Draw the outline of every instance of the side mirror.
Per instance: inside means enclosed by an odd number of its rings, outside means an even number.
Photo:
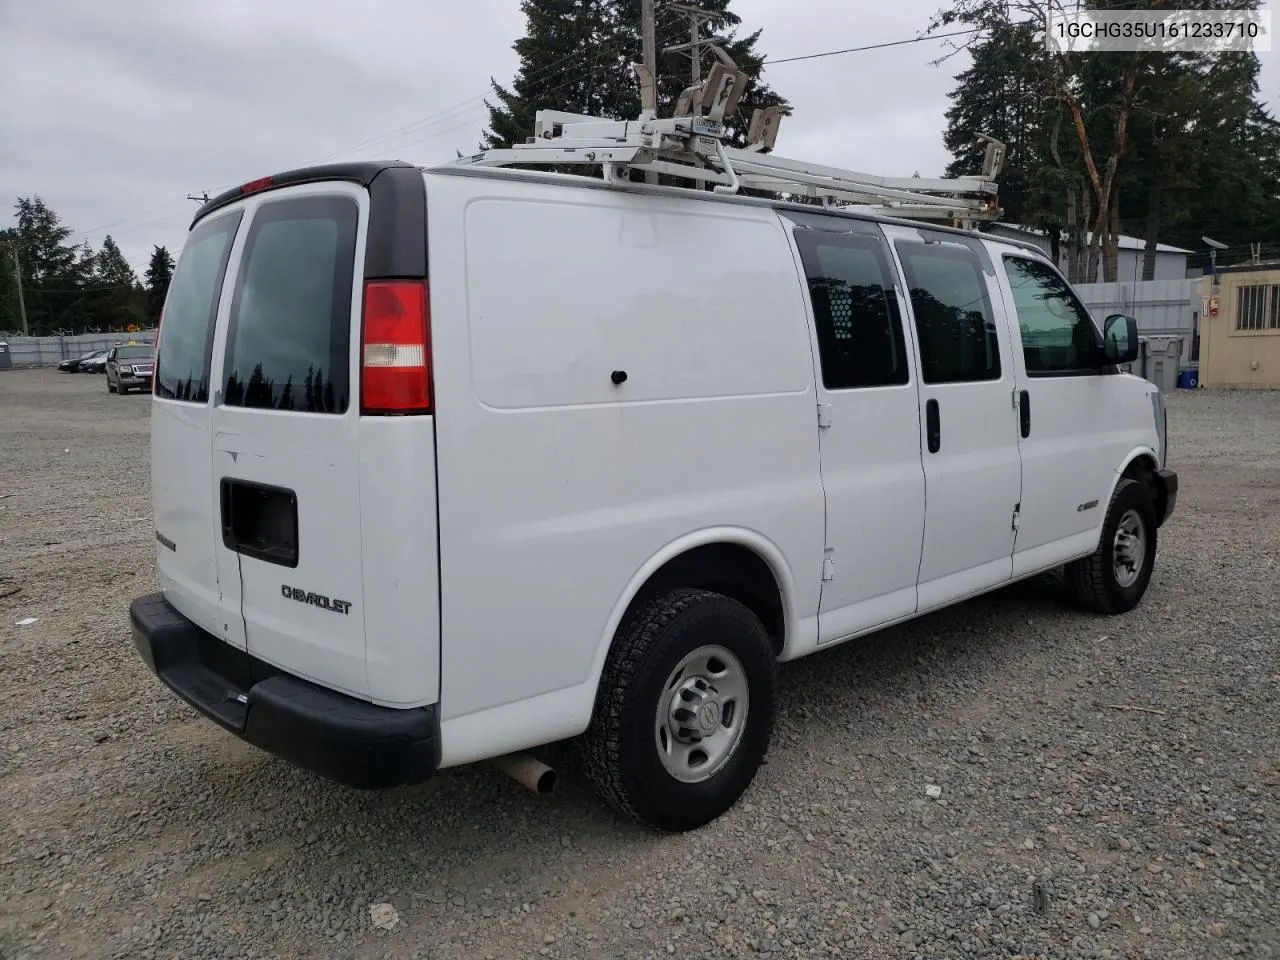
[[[1105,362],[1111,365],[1122,365],[1131,363],[1137,360],[1139,355],[1139,337],[1135,318],[1121,314],[1116,314],[1108,317],[1105,321],[1103,339],[1103,354]]]

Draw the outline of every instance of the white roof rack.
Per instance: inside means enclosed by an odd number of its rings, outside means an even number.
[[[910,219],[946,221],[973,229],[979,221],[999,218],[996,177],[1003,165],[1005,145],[988,137],[982,175],[962,178],[890,178],[793,160],[762,152],[776,134],[777,122],[752,124],[757,141],[744,150],[725,146],[726,130],[721,122],[702,116],[623,121],[546,110],[536,113],[535,135],[528,142],[505,149],[490,150],[454,161],[461,166],[517,167],[524,165],[564,165],[601,167],[606,183],[630,184],[632,170],[664,175],[688,182],[692,188],[705,190],[709,183],[717,193],[735,194],[744,189],[783,195],[819,198],[828,206],[856,205],[859,210]]]

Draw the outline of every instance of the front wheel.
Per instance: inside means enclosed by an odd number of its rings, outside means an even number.
[[[1087,610],[1114,615],[1126,612],[1136,607],[1145,594],[1153,571],[1157,542],[1157,521],[1152,491],[1145,483],[1123,477],[1119,482],[1106,515],[1098,548],[1094,554],[1066,566],[1065,583],[1074,600]]]
[[[773,725],[777,666],[770,640],[760,620],[742,604],[721,594],[682,587],[641,602],[623,621],[603,673],[592,723],[584,737],[585,766],[598,791],[616,809],[660,830],[681,831],[703,826],[729,810],[750,785],[766,753]]]

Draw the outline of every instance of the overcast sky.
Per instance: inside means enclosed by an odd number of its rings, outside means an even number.
[[[524,29],[518,0],[370,0],[362,6],[338,0],[0,0],[0,189],[7,225],[15,198],[39,193],[95,250],[110,232],[141,276],[153,244],[165,244],[177,256],[196,205],[186,194],[215,191],[275,171],[327,159],[390,158],[432,163],[474,151],[488,115],[482,104],[490,75],[508,83],[517,63],[510,44]],[[947,159],[940,140],[948,94],[963,57],[931,67],[944,42],[929,42],[768,67],[767,78],[797,109],[782,125],[777,153],[888,175],[939,175]],[[915,37],[942,0],[734,0],[745,29],[763,28],[760,50],[778,58]],[[1280,53],[1263,54],[1263,92],[1280,111]]]

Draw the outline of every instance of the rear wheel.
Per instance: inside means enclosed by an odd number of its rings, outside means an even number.
[[[1135,608],[1145,594],[1153,571],[1157,542],[1157,526],[1154,499],[1151,489],[1140,481],[1124,478],[1118,484],[1105,519],[1098,549],[1090,556],[1068,565],[1065,570],[1065,583],[1074,600],[1087,610],[1109,614],[1120,614]]]
[[[642,602],[622,623],[603,673],[593,721],[584,738],[586,768],[597,789],[616,809],[660,830],[691,830],[714,820],[730,808],[748,788],[766,753],[773,723],[777,663],[767,633],[756,615],[734,599],[704,590],[677,589]]]

